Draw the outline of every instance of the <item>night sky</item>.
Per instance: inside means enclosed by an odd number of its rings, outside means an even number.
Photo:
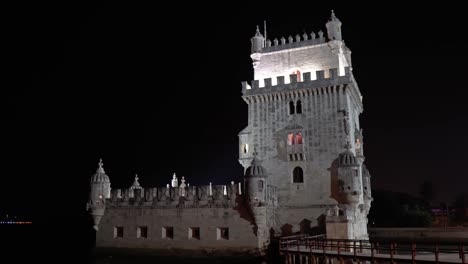
[[[322,5],[309,1],[308,5],[278,5],[268,8],[260,6],[218,4],[214,6],[184,6],[180,3],[166,6],[109,5],[67,6],[20,6],[8,9],[2,35],[3,48],[2,107],[1,116],[2,190],[0,194],[0,210],[33,216],[35,220],[63,221],[84,213],[89,181],[101,156],[113,188],[129,187],[136,172],[143,186],[162,186],[169,182],[174,171],[192,184],[223,184],[241,179],[242,169],[237,161],[238,147],[237,134],[247,125],[247,106],[241,98],[241,81],[253,79],[250,55],[250,38],[255,34],[255,26],[267,20],[269,38],[322,31],[332,8],[342,23],[343,38],[352,52],[354,74],[364,98],[364,112],[361,116],[366,162],[372,176],[373,188],[415,193],[424,180],[431,180],[436,187],[437,196],[435,202],[450,201],[468,187],[468,126],[466,122],[466,78],[467,74],[466,15],[461,7],[422,6],[418,9],[405,6],[378,4],[362,6]]]

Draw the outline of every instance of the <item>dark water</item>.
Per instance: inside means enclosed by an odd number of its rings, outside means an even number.
[[[223,257],[217,256],[180,256],[176,255],[172,256],[144,255],[129,254],[124,252],[116,252],[112,253],[95,251],[93,242],[94,240],[93,231],[89,232],[89,229],[73,228],[73,226],[53,225],[37,225],[33,224],[28,226],[4,226],[0,225],[0,263],[26,263],[30,264],[37,263],[58,263],[123,264],[170,263],[192,264],[202,263],[206,264],[215,263],[229,264],[240,263],[250,264],[271,263],[279,263],[271,259],[267,260],[258,258],[241,256]]]
[[[133,263],[138,264],[161,263],[178,263],[189,264],[213,263],[232,264],[237,263],[254,264],[267,263],[266,261],[259,259],[250,259],[221,257],[205,258],[193,258],[189,257],[167,256],[99,256],[92,259],[90,263],[97,264],[126,264]]]

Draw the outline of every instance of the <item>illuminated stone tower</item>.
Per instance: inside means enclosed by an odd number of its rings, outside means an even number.
[[[110,192],[111,190],[109,177],[105,173],[103,166],[102,160],[100,160],[98,166],[96,173],[92,177],[90,183],[90,192],[89,201],[87,205],[87,208],[90,214],[93,218],[94,224],[93,228],[98,231],[101,219],[104,215],[106,206],[106,199],[110,197]]]
[[[276,187],[278,192],[278,207],[269,227],[285,235],[296,232],[326,232],[329,238],[367,239],[367,216],[372,198],[370,190],[370,175],[364,165],[363,144],[362,133],[359,122],[359,115],[363,112],[362,97],[352,71],[350,51],[342,40],[341,23],[332,11],[330,20],[326,23],[327,37],[322,32],[284,37],[272,41],[266,40],[257,27],[256,35],[251,39],[254,74],[254,81],[242,85],[243,98],[248,106],[248,126],[239,133],[239,161],[246,170],[252,164],[254,148],[267,174],[262,176],[268,179],[269,184]],[[246,171],[246,177],[251,177],[251,173]]]

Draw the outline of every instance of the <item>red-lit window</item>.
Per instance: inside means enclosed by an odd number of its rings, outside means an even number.
[[[288,145],[293,145],[295,144],[294,139],[294,134],[290,133],[288,136]]]
[[[303,144],[303,138],[301,133],[297,133],[295,139],[296,144]]]
[[[292,74],[296,74],[297,76],[297,81],[300,82],[301,82],[301,72],[298,70],[294,70]]]

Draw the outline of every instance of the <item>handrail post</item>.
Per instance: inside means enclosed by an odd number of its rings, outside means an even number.
[[[356,259],[356,240],[354,240],[353,243],[353,249],[354,259]]]
[[[363,249],[362,240],[360,240],[359,244],[360,242],[360,253],[364,252],[363,251]]]
[[[466,262],[464,250],[464,246],[462,243],[459,247],[460,251],[459,253],[461,260],[463,264],[466,264]]]
[[[337,243],[337,247],[338,259],[340,255],[340,241],[338,241]]]
[[[390,255],[392,263],[393,263],[393,242],[391,242],[390,245]]]
[[[371,244],[371,258],[373,262],[374,256],[374,242],[369,243]]]
[[[413,242],[411,245],[412,262],[414,264],[415,262],[416,253],[415,248],[416,250],[416,246]]]
[[[435,245],[435,262],[438,263],[439,263],[439,248],[437,242]]]

